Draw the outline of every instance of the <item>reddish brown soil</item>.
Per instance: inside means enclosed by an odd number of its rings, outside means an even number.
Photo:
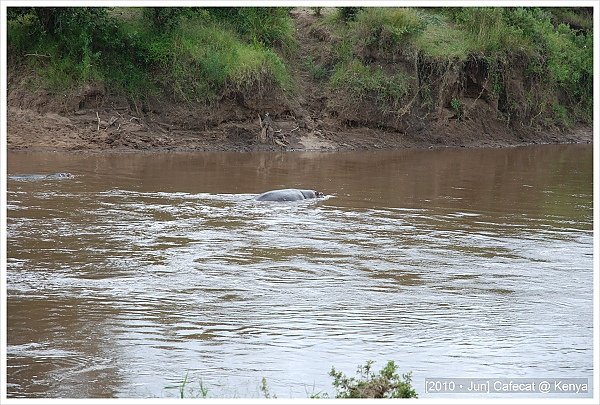
[[[140,106],[108,92],[102,84],[89,85],[65,95],[32,88],[31,74],[25,74],[9,64],[8,97],[8,125],[7,144],[9,150],[83,150],[90,151],[125,150],[251,151],[272,150],[276,151],[319,150],[325,151],[437,147],[453,146],[470,147],[490,146],[495,147],[542,143],[590,143],[593,139],[592,127],[582,126],[567,131],[509,127],[499,119],[496,108],[478,97],[462,99],[467,110],[466,119],[458,120],[448,108],[442,108],[431,121],[405,125],[380,125],[386,118],[369,121],[369,117],[378,117],[375,105],[356,102],[344,94],[330,93],[325,83],[312,77],[305,64],[308,54],[316,63],[325,64],[330,57],[328,43],[332,34],[314,25],[316,17],[306,10],[296,9],[292,14],[296,23],[299,49],[289,62],[297,88],[293,96],[264,91],[253,94],[228,94],[216,105],[183,104],[166,99],[153,99]],[[267,112],[272,116],[277,143],[259,141],[260,126],[258,116]]]

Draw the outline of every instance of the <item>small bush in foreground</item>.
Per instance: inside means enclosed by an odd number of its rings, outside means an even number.
[[[393,361],[388,361],[385,367],[376,374],[372,369],[373,361],[369,361],[363,366],[359,366],[357,372],[358,378],[348,377],[343,373],[332,368],[330,374],[334,379],[333,385],[336,389],[336,398],[417,398],[418,396],[411,384],[411,373],[406,373],[401,376],[397,373],[398,367]]]

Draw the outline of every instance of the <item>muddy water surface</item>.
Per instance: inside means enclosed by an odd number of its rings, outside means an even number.
[[[592,371],[593,155],[591,146],[547,146],[503,149],[464,149],[325,154],[135,154],[89,155],[45,153],[8,153],[7,233],[8,393],[9,397],[178,397],[178,385],[188,372],[187,396],[201,395],[200,380],[211,397],[257,397],[262,376],[278,398],[304,397],[317,392],[333,392],[328,374],[332,366],[353,375],[357,365],[371,359],[377,368],[394,359],[403,371],[412,371],[416,389],[423,397],[425,377],[580,377],[592,379]],[[316,188],[327,194],[326,199],[296,203],[258,203],[253,195],[272,188]],[[75,179],[22,178],[18,175],[72,172]]]

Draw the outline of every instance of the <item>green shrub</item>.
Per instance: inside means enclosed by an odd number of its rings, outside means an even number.
[[[359,366],[357,372],[358,378],[352,377],[348,377],[343,373],[332,368],[329,374],[334,378],[333,385],[336,390],[336,398],[417,398],[418,396],[411,384],[411,373],[406,373],[401,376],[397,373],[398,367],[393,361],[389,361],[383,369],[376,374],[372,369],[373,361],[368,361],[364,366]]]
[[[562,98],[566,98],[572,114],[582,121],[592,122],[593,45],[592,32],[585,29],[590,23],[588,12],[584,9],[512,8],[457,8],[447,13],[460,30],[464,30],[466,37],[463,46],[451,47],[460,43],[459,39],[449,33],[439,44],[447,43],[448,54],[453,49],[459,49],[458,55],[462,58],[471,53],[479,53],[496,65],[501,60],[516,60],[516,55],[531,83],[535,83],[540,94],[538,98],[546,100],[554,99],[560,94]],[[425,32],[415,43],[427,53],[439,56],[444,54],[444,48],[438,47],[433,38],[439,37],[431,27],[427,27]],[[555,108],[552,116],[560,124],[570,121],[565,119],[566,110],[557,113]],[[501,90],[502,86],[498,79],[501,75],[497,69],[493,73],[494,90]],[[566,19],[580,28],[575,29],[562,22]],[[457,40],[447,40],[453,37]]]
[[[570,105],[577,106],[574,110],[579,119],[591,122],[593,99],[593,36],[591,31],[584,31],[574,30],[564,23],[552,24],[553,16],[548,10],[534,8],[519,8],[512,9],[508,16],[510,23],[522,30],[525,39],[534,45],[536,51],[529,56],[529,71],[533,72],[543,79],[544,88],[549,97],[558,91],[566,95]]]
[[[459,99],[453,98],[450,103],[450,105],[455,114],[456,118],[460,121],[464,118],[464,108],[462,103]]]
[[[287,7],[143,8],[52,7],[8,7],[7,12],[8,60],[24,63],[37,72],[43,84],[55,90],[65,90],[92,81],[104,82],[113,91],[122,91],[133,98],[163,92],[185,100],[212,101],[227,91],[252,91],[272,86],[285,89],[292,89],[292,81],[280,53],[287,57],[296,49],[294,26]],[[591,122],[593,106],[593,20],[590,8],[497,7],[420,9],[343,7],[336,13],[327,13],[317,22],[332,31],[331,59],[326,66],[318,66],[310,59],[307,68],[316,80],[328,79],[332,87],[346,90],[361,98],[369,97],[386,106],[396,106],[411,90],[412,78],[399,70],[370,66],[373,47],[388,59],[417,64],[422,56],[447,69],[460,68],[469,59],[486,60],[494,96],[507,98],[506,104],[531,102],[533,106],[522,109],[545,115],[540,121],[557,120],[564,122],[579,120]],[[526,91],[533,93],[531,100],[521,100],[519,95],[505,94],[504,77],[519,69],[526,78]]]
[[[150,23],[153,29],[159,32],[167,32],[173,30],[184,16],[191,16],[197,9],[185,7],[146,7],[142,9],[144,18]]]
[[[356,18],[356,16],[361,9],[361,7],[341,7],[338,9],[338,13],[340,20],[346,23],[350,21],[354,21]]]
[[[568,127],[573,124],[573,120],[567,110],[565,106],[558,103],[552,104],[552,123],[564,127]]]
[[[93,81],[103,81],[131,91],[142,90],[138,93],[146,93],[149,80],[146,62],[135,39],[124,34],[122,24],[108,13],[106,8],[82,7],[78,8],[64,7],[26,8],[9,22],[8,41],[10,52],[22,55],[30,54],[38,57],[26,59],[50,88],[57,90],[65,90],[83,83]]]
[[[8,49],[7,53],[9,57],[18,57],[30,50],[33,49],[32,44],[41,35],[39,23],[36,17],[31,13],[18,13],[12,12],[12,18],[7,18],[7,43]],[[9,16],[11,8],[8,8]]]

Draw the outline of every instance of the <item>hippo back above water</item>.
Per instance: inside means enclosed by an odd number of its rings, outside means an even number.
[[[308,199],[312,199],[322,197],[325,195],[318,191],[312,190],[290,189],[283,189],[279,190],[274,190],[263,193],[254,198],[258,201],[276,201],[280,202],[291,201],[298,201]]]

